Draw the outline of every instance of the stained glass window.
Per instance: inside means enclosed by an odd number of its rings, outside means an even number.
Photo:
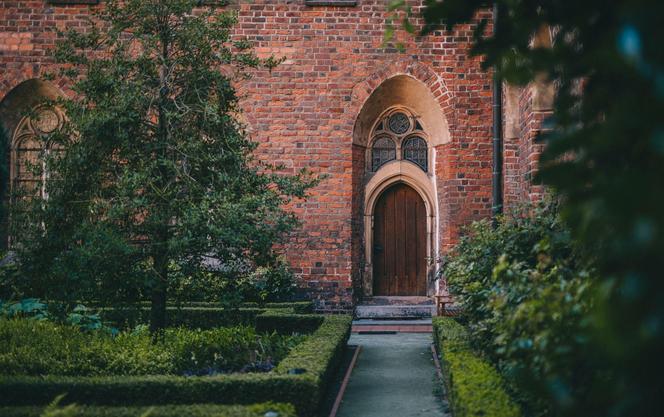
[[[377,171],[381,166],[390,161],[396,159],[396,145],[390,138],[386,137],[380,137],[374,141],[372,149],[372,171]]]
[[[427,143],[423,138],[416,136],[405,139],[402,146],[403,159],[410,161],[418,165],[426,172],[428,167]]]
[[[398,112],[391,115],[388,120],[388,124],[391,131],[397,134],[403,134],[410,130],[411,126],[410,119],[404,112]]]

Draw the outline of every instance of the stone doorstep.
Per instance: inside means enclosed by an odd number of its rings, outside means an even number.
[[[393,305],[398,306],[430,305],[434,305],[434,301],[432,297],[420,296],[376,296],[372,297],[367,297],[363,299],[360,305],[383,306]]]
[[[402,320],[400,319],[390,319],[386,320],[380,319],[357,319],[353,321],[353,326],[368,326],[391,325],[391,326],[398,325],[406,325],[410,326],[415,325],[415,326],[430,325],[432,324],[432,318],[419,318],[417,319]]]
[[[352,326],[352,333],[382,333],[386,332],[409,333],[432,333],[432,326],[431,319],[423,318],[425,319],[405,320],[392,320],[364,319],[354,320]]]
[[[389,333],[432,333],[432,325],[418,326],[398,326],[380,325],[378,326],[352,326],[351,333],[360,333],[365,334],[374,333],[378,334]]]

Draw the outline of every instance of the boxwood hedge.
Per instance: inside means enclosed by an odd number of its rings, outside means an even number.
[[[253,325],[257,316],[265,312],[266,308],[259,308],[255,307],[230,310],[221,307],[201,306],[186,306],[182,307],[168,306],[166,319],[168,327],[185,327],[207,329],[217,327],[240,325]],[[103,320],[122,328],[132,327],[149,322],[150,310],[147,306],[136,308],[119,308],[113,309],[101,308],[100,313]],[[287,309],[289,313],[293,309]]]
[[[501,376],[490,363],[476,354],[469,345],[468,335],[464,327],[453,319],[448,317],[437,317],[433,319],[434,341],[441,358],[445,383],[453,413],[455,417],[521,417],[520,409],[507,393]]]
[[[315,314],[293,314],[287,311],[281,310],[268,310],[256,316],[255,321],[255,327],[258,332],[271,332],[275,331],[280,334],[303,333],[310,333],[317,329],[321,325],[324,316]]]
[[[242,324],[253,325],[258,315],[271,311],[278,312],[288,315],[313,313],[315,307],[311,301],[301,302],[267,303],[260,305],[256,303],[244,303],[240,309],[226,309],[217,303],[205,302],[189,302],[178,305],[168,305],[167,310],[167,322],[170,327],[182,326],[200,328],[209,328]],[[103,319],[119,327],[133,327],[138,324],[149,322],[150,310],[148,305],[141,304],[134,308],[107,308],[101,307],[100,311]]]
[[[65,402],[92,405],[107,405],[111,406],[213,403],[220,404],[250,404],[271,401],[294,404],[299,416],[310,416],[315,414],[331,375],[338,364],[350,332],[351,316],[317,316],[322,322],[312,335],[293,349],[273,372],[261,374],[233,374],[204,377],[158,376],[110,377],[69,377],[55,376],[33,377],[0,377],[0,405],[11,406],[47,404],[60,394],[66,393]],[[290,315],[291,320],[299,320],[302,315]],[[287,321],[288,315],[282,314],[278,319]]]
[[[149,417],[263,417],[269,412],[274,412],[279,417],[296,417],[294,407],[288,404],[265,403],[245,406],[237,405],[232,406],[211,404],[191,405],[175,405],[144,407],[139,406],[129,407],[78,406],[74,407],[71,413],[66,414],[67,416],[84,417],[139,417],[148,412]],[[25,406],[23,407],[0,407],[0,415],[4,417],[41,417],[45,407],[37,406]]]

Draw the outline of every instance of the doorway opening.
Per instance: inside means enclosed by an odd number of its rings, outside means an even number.
[[[373,296],[427,296],[427,210],[424,202],[418,193],[411,187],[403,183],[396,183],[385,190],[378,199],[374,210],[373,249]]]

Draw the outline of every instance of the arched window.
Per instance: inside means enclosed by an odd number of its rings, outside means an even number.
[[[48,106],[39,106],[33,110],[31,116],[26,116],[19,124],[15,132],[10,157],[11,185],[14,195],[23,197],[40,196],[45,197],[45,183],[47,176],[45,159],[50,152],[59,150],[59,147],[45,140],[47,135],[61,128],[63,121],[63,116],[59,109]]]
[[[394,141],[388,137],[384,136],[378,138],[373,142],[372,153],[372,171],[377,171],[381,166],[390,161],[396,159],[396,146]]]
[[[410,161],[418,165],[425,171],[427,171],[428,159],[427,144],[425,140],[417,135],[404,140],[402,147],[403,159]]]
[[[371,171],[375,172],[383,165],[392,160],[407,160],[414,163],[427,173],[428,167],[428,147],[424,130],[418,118],[406,110],[396,108],[383,114],[375,124],[372,134],[373,138],[371,150]]]

